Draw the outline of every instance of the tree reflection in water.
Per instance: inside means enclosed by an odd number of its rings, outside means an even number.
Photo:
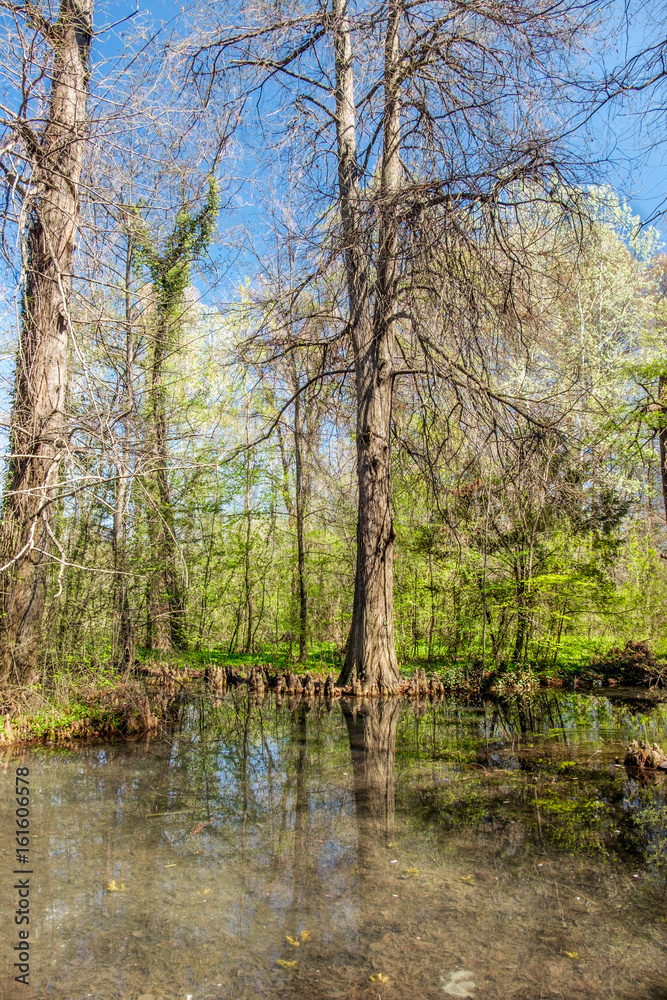
[[[400,698],[379,699],[368,699],[344,702],[342,708],[348,732],[354,780],[354,794],[360,843],[366,838],[383,838],[390,841],[393,835],[395,816],[395,786],[394,777],[396,736],[400,706]]]
[[[41,941],[34,985],[55,1000],[122,1000],[147,994],[167,1000],[284,1000],[289,996],[320,1000],[436,1000],[474,981],[478,1000],[535,1000],[536,996],[563,995],[570,1000],[656,1000],[650,977],[662,961],[665,788],[657,775],[647,785],[613,765],[615,742],[636,735],[636,725],[665,729],[667,714],[661,705],[642,715],[586,694],[544,692],[519,708],[515,702],[474,705],[453,698],[434,706],[417,706],[397,700],[298,701],[289,713],[271,699],[259,701],[237,692],[219,701],[190,705],[171,738],[141,748],[135,744],[24,751],[41,784],[34,808],[42,885],[50,887],[34,903]],[[19,1000],[5,967],[0,970],[1,1000]],[[640,947],[627,949],[638,927],[644,928]],[[112,878],[126,891],[106,891]],[[457,979],[465,969],[474,979]]]

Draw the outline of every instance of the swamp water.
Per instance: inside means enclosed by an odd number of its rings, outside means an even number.
[[[562,998],[667,1000],[667,779],[662,774],[631,774],[614,762],[632,737],[667,742],[667,704],[650,704],[635,692],[585,693],[547,691],[523,701],[474,705],[455,699],[414,709],[404,702],[296,705],[291,712],[268,699],[260,708],[239,691],[220,701],[189,702],[171,735],[145,743],[105,743],[4,752],[0,820],[0,898],[3,904],[0,997],[63,1000],[270,1000],[274,998],[404,1000],[466,996],[481,1000]],[[31,986],[14,983],[14,771],[19,764],[31,767]]]

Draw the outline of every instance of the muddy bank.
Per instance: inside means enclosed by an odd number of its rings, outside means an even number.
[[[365,691],[357,678],[349,686],[337,686],[333,673],[312,671],[299,674],[292,668],[281,669],[269,663],[256,663],[243,670],[232,664],[210,664],[206,667],[166,661],[150,661],[137,664],[132,672],[71,681],[69,688],[50,698],[41,691],[0,691],[0,745],[23,744],[39,741],[68,742],[75,739],[116,738],[132,739],[149,738],[164,730],[176,719],[183,697],[221,697],[231,690],[244,688],[258,705],[271,694],[277,706],[293,709],[300,703],[322,699],[329,705],[341,697],[364,698],[387,695],[387,691]],[[420,668],[401,680],[393,696],[409,700],[415,706],[437,703],[450,693],[472,699],[528,697],[541,688],[590,689],[617,689],[610,697],[640,699],[650,705],[666,697],[662,666],[645,643],[629,641],[623,649],[613,649],[576,676],[546,676],[527,670],[518,672],[483,670],[480,665],[440,673]],[[643,687],[643,694],[635,689],[630,696],[623,689],[626,684]]]

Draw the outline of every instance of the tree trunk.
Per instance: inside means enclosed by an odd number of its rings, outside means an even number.
[[[155,541],[155,561],[159,569],[158,579],[163,590],[161,601],[166,607],[168,626],[169,644],[179,650],[187,650],[186,605],[184,589],[182,584],[175,533],[175,521],[169,479],[169,461],[167,403],[164,381],[164,363],[167,357],[169,341],[169,319],[158,310],[152,366],[151,402],[153,422],[156,496]]]
[[[333,0],[339,195],[347,277],[351,335],[355,364],[357,402],[356,423],[358,494],[357,550],[353,612],[346,658],[339,680],[342,686],[357,676],[365,693],[393,692],[398,687],[399,673],[395,650],[393,615],[393,529],[390,495],[390,433],[392,412],[394,324],[397,282],[397,232],[395,220],[396,196],[400,183],[400,123],[398,49],[399,4],[391,3],[385,48],[385,89],[384,134],[380,197],[380,223],[375,310],[372,316],[366,254],[372,240],[364,240],[360,226],[359,191],[356,157],[356,130],[351,39],[346,0]]]
[[[660,474],[666,523],[667,521],[667,377],[661,375],[659,381],[658,399],[660,406],[659,414],[661,421],[658,433],[659,441]]]
[[[120,664],[133,664],[135,647],[134,627],[131,619],[127,583],[127,545],[125,535],[125,516],[128,502],[131,446],[130,433],[135,407],[133,383],[134,349],[131,292],[132,266],[132,239],[128,237],[125,278],[125,377],[123,439],[117,466],[118,476],[115,501],[113,534],[114,578],[114,605],[116,621],[116,658]]]
[[[46,124],[40,139],[33,142],[32,200],[28,208],[27,257],[22,316],[11,421],[11,450],[3,511],[1,547],[3,564],[13,560],[4,582],[2,630],[0,637],[0,681],[27,684],[35,678],[42,620],[46,600],[48,556],[52,548],[55,507],[60,464],[67,447],[64,404],[67,381],[67,361],[73,259],[79,208],[78,195],[83,153],[89,54],[92,32],[92,0],[61,0],[57,23],[40,25],[45,40],[53,49],[51,97]]]
[[[249,410],[246,406],[246,477],[244,503],[244,511],[246,523],[244,554],[244,599],[246,623],[246,635],[243,648],[243,653],[248,654],[252,653],[253,637],[253,621],[254,613],[252,567],[252,509],[251,504],[252,496],[251,492],[252,478],[251,453],[249,447]]]
[[[523,568],[516,565],[515,570],[516,598],[517,606],[517,625],[514,648],[512,658],[512,663],[518,666],[523,660],[524,650],[528,632],[528,610],[526,606],[527,594]]]
[[[357,553],[353,613],[346,658],[339,681],[340,685],[349,684],[355,675],[360,679],[364,693],[370,694],[394,692],[398,686],[399,674],[395,650],[393,616],[393,552],[394,532],[391,513],[389,471],[389,433],[391,417],[391,379],[377,385],[374,358],[366,365],[360,365],[356,385],[363,384],[357,411],[357,460],[358,486]]]
[[[295,398],[294,430],[295,452],[295,506],[297,537],[297,565],[299,600],[299,619],[298,628],[299,650],[299,663],[306,663],[308,656],[308,642],[307,638],[308,620],[308,603],[306,579],[305,522],[308,491],[303,468],[303,455],[304,433],[301,400],[300,394]]]

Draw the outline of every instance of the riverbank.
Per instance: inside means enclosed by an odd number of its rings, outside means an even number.
[[[308,703],[319,697],[330,703],[342,696],[364,698],[367,694],[357,679],[351,686],[339,687],[332,670],[317,670],[294,664],[287,667],[258,658],[204,658],[197,655],[158,659],[148,657],[129,670],[100,669],[56,673],[50,682],[22,690],[6,689],[0,693],[0,746],[40,742],[69,743],[83,738],[149,739],[173,722],[184,695],[222,697],[232,688],[246,688],[253,699],[260,703],[271,693],[280,707],[285,700],[291,708],[302,700]],[[644,685],[650,702],[667,698],[664,686],[667,666],[654,656],[645,643],[635,642],[600,657],[579,673],[534,670],[528,668],[493,671],[478,664],[459,664],[431,670],[418,666],[402,677],[395,695],[417,702],[437,702],[451,693],[472,699],[524,697],[541,688],[597,689]]]

